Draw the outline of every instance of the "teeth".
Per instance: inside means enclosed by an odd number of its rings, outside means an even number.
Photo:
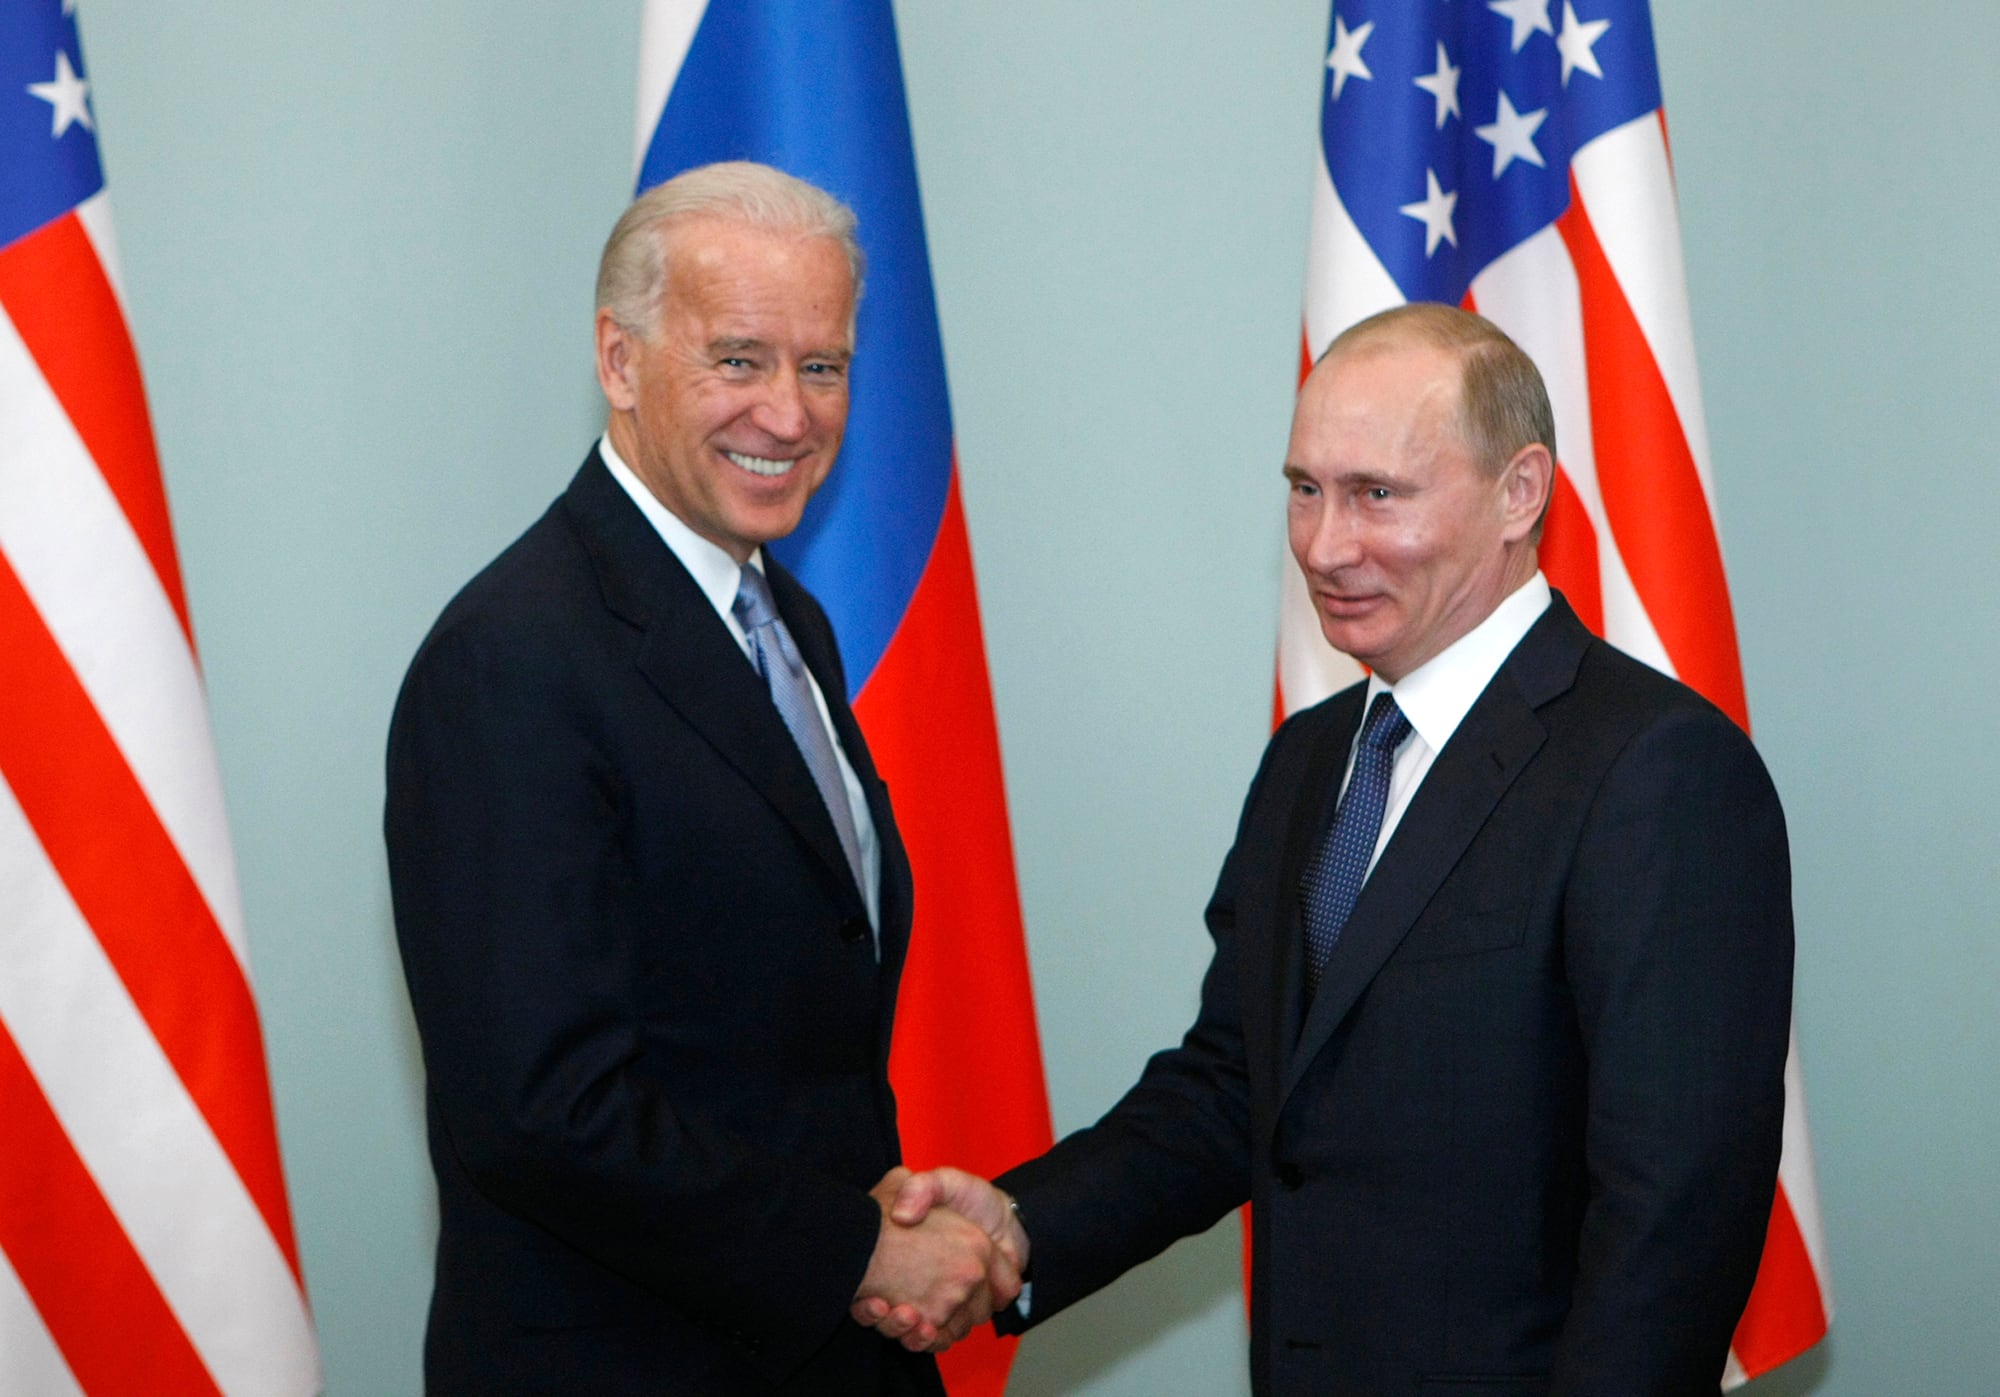
[[[780,460],[758,457],[732,451],[724,452],[731,461],[740,467],[760,476],[771,477],[782,476],[791,470],[796,462],[789,460]]]

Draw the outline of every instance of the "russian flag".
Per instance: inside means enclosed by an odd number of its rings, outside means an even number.
[[[889,0],[807,5],[776,0],[649,0],[642,20],[637,142],[640,191],[692,166],[740,158],[772,164],[832,192],[855,210],[868,263],[847,432],[838,464],[796,533],[773,549],[826,606],[841,645],[854,707],[893,799],[916,879],[916,923],[900,993],[891,1064],[906,1158],[914,1167],[950,1163],[989,1175],[1049,1148],[1051,1132],[969,543],[961,507],[947,388],[895,27]],[[1001,1393],[1015,1343],[983,1330],[944,1356],[946,1381],[960,1395]]]

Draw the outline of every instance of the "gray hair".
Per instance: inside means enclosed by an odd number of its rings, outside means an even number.
[[[1557,455],[1554,417],[1544,382],[1532,359],[1492,322],[1460,308],[1441,303],[1416,302],[1389,309],[1354,324],[1337,337],[1321,357],[1413,344],[1456,352],[1461,368],[1458,432],[1484,469],[1495,474],[1522,448],[1536,443],[1546,447],[1553,461]]]
[[[646,338],[653,330],[665,281],[674,223],[702,217],[724,219],[768,231],[832,238],[840,244],[852,274],[857,307],[864,279],[865,257],[856,236],[857,216],[837,198],[814,185],[764,164],[733,160],[690,169],[650,189],[632,202],[616,223],[601,254],[596,286],[596,304],[628,332]]]

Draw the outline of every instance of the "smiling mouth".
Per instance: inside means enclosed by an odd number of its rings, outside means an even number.
[[[782,460],[759,457],[733,451],[725,451],[725,455],[736,465],[756,475],[768,478],[780,477],[790,472],[798,462],[794,460]]]

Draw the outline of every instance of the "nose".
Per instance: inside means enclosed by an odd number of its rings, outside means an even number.
[[[795,373],[787,366],[772,374],[767,381],[766,391],[753,416],[755,425],[775,438],[787,442],[795,441],[804,436],[810,422],[804,395]]]
[[[1294,551],[1301,568],[1310,575],[1326,576],[1352,566],[1361,560],[1358,531],[1345,511],[1327,502],[1313,517],[1303,530],[1303,536],[1294,535]]]

